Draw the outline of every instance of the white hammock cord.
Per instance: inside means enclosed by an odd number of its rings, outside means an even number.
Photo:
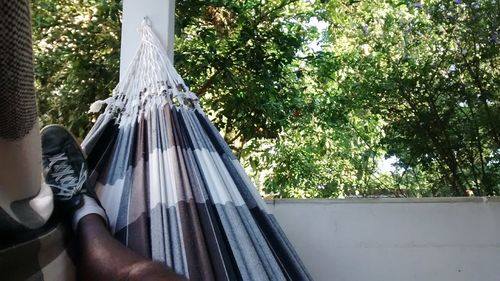
[[[191,92],[180,75],[178,73],[170,60],[164,47],[152,30],[149,19],[145,17],[139,30],[141,34],[141,41],[139,46],[136,51],[132,60],[127,67],[123,77],[116,86],[113,91],[112,97],[102,101],[96,101],[91,107],[90,112],[98,112],[100,108],[103,104],[107,104],[106,113],[112,114],[125,115],[132,114],[136,109],[145,107],[154,100],[157,100],[155,96],[163,97],[165,103],[171,103],[175,98],[182,106],[189,105],[199,109],[198,99],[196,95]]]

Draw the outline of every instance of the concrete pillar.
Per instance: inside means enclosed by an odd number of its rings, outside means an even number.
[[[122,78],[136,51],[139,45],[140,36],[138,30],[144,18],[147,17],[150,19],[153,30],[159,37],[167,51],[172,62],[173,62],[174,44],[175,5],[175,0],[123,0],[123,7],[122,32],[120,66],[120,78]]]

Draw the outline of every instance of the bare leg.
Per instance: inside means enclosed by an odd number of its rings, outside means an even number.
[[[0,65],[0,210],[4,213],[0,214],[0,221],[5,228],[10,228],[14,231],[21,228],[34,229],[43,226],[51,214],[53,209],[50,188],[41,185],[41,149],[35,99],[33,66],[32,61],[31,25],[28,0],[13,1],[5,0],[0,0]],[[9,229],[3,230],[9,232]]]
[[[79,223],[77,232],[78,236],[81,259],[79,269],[79,275],[82,280],[136,280],[140,281],[161,280],[185,280],[161,264],[148,260],[136,254],[121,244],[111,236],[105,225],[103,219],[97,215],[91,214],[83,218]]]

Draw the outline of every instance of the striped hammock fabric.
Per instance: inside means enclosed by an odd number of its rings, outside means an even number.
[[[272,214],[267,209],[255,187],[217,130],[203,112],[194,94],[190,92],[168,58],[164,50],[148,24],[143,24],[141,44],[125,76],[116,88],[111,98],[93,105],[94,110],[100,104],[107,104],[105,111],[98,118],[82,145],[87,154],[91,175],[100,199],[108,214],[111,229],[117,239],[138,253],[164,263],[191,280],[312,280]]]

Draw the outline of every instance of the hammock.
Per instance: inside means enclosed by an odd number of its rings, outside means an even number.
[[[302,263],[272,214],[268,212],[264,202],[246,173],[212,123],[208,119],[199,105],[197,98],[188,88],[167,57],[166,52],[148,24],[144,22],[141,28],[141,44],[125,76],[115,89],[111,98],[96,103],[90,108],[94,111],[99,111],[99,105],[107,104],[104,112],[99,116],[82,145],[87,155],[93,183],[109,218],[111,232],[124,244],[138,253],[167,265],[191,280],[311,280]]]

